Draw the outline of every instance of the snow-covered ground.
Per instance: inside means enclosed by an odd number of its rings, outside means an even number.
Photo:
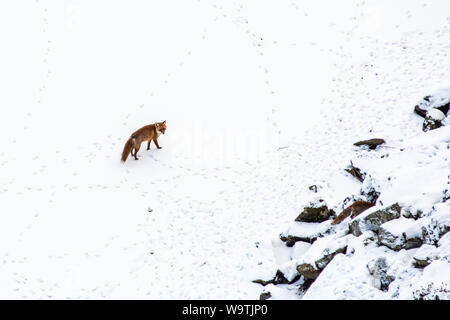
[[[304,205],[315,196],[307,187],[316,184],[329,205],[337,207],[344,198],[359,191],[361,185],[342,169],[364,153],[380,156],[388,147],[371,153],[355,150],[354,141],[375,137],[384,138],[389,147],[411,147],[411,154],[426,158],[436,152],[440,173],[445,172],[448,155],[444,136],[436,147],[412,142],[421,132],[423,120],[411,111],[418,100],[436,89],[450,86],[450,2],[443,0],[260,1],[174,1],[83,1],[20,0],[0,3],[0,79],[2,116],[0,122],[0,298],[21,298],[258,299],[263,287],[251,280],[272,278],[279,265],[274,254],[274,240],[290,225]],[[140,148],[139,161],[129,159],[124,165],[119,162],[123,146],[131,133],[145,124],[167,120],[167,133],[159,139],[162,150]],[[380,298],[373,287],[361,287],[346,295],[327,292],[323,288],[331,285],[324,271],[324,281],[314,283],[321,298]],[[271,293],[278,298],[299,298],[295,291],[273,286]],[[429,277],[449,268],[440,261],[430,264]],[[380,177],[387,172],[370,163],[370,156],[357,164],[379,170]],[[347,274],[343,260],[349,257],[341,255],[331,262]],[[435,183],[445,183],[445,176],[436,173]],[[394,172],[409,172],[395,164],[391,167]],[[350,279],[340,281],[343,286],[358,282]],[[410,160],[411,169],[418,163]]]

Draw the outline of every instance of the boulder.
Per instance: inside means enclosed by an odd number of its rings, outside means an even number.
[[[424,268],[429,265],[432,261],[439,258],[439,256],[437,248],[431,245],[424,244],[416,251],[413,257],[414,260],[413,265],[417,268]]]
[[[300,222],[322,222],[328,220],[330,217],[335,215],[335,214],[334,210],[330,210],[324,203],[324,205],[317,207],[305,207],[303,210],[295,220],[295,221]]]
[[[378,207],[373,207],[367,210],[357,217],[349,225],[349,232],[355,236],[360,236],[363,231],[369,230],[378,233],[379,227],[384,223],[391,220],[399,218],[400,216],[401,207],[396,203],[389,206],[386,206],[379,209],[375,209]]]
[[[423,241],[421,229],[421,222],[413,219],[400,218],[389,221],[381,225],[379,229],[378,236],[378,243],[386,246],[393,250],[398,251],[402,249],[408,249],[420,247],[422,245]]]
[[[260,295],[259,300],[266,300],[272,297],[270,292],[262,292]]]
[[[449,115],[450,103],[450,88],[445,88],[437,91],[432,94],[425,97],[414,107],[414,112],[425,119],[422,127],[423,131],[427,131],[432,130],[438,128],[442,126],[445,118]]]
[[[424,224],[422,227],[422,236],[425,243],[433,245],[437,245],[441,237],[445,235],[450,229],[450,203],[446,202],[434,205],[435,211],[432,217],[425,218]]]
[[[418,102],[414,109],[415,113],[424,118],[427,116],[429,110],[433,109],[433,108],[438,110],[442,112],[445,116],[449,114],[448,113],[450,108],[450,88],[445,88],[438,90],[431,94],[426,96]]]
[[[346,168],[344,170],[353,176],[358,180],[361,182],[363,182],[365,178],[366,174],[362,172],[359,168],[355,167],[351,161],[349,166]]]
[[[312,237],[301,237],[290,235],[286,235],[280,234],[280,240],[284,242],[287,247],[293,247],[297,242],[302,241],[300,242],[312,243],[318,238],[314,236]]]
[[[418,288],[413,293],[413,298],[417,300],[450,300],[450,293],[449,280],[448,282],[450,271],[450,265],[447,261],[435,260],[422,270],[422,277],[418,279],[418,281],[413,284],[413,288]]]
[[[346,253],[347,245],[333,249],[327,249],[323,252],[322,257],[315,262],[316,267],[321,270],[325,268],[328,264],[334,257],[336,255],[340,253]]]
[[[285,242],[286,246],[291,247],[297,242],[300,241],[306,242],[312,244],[320,237],[330,233],[332,228],[331,224],[331,220],[328,220],[320,223],[294,222],[288,229],[280,234],[280,239]]]
[[[450,190],[446,189],[443,192],[442,202],[445,202],[450,199]]]
[[[385,143],[385,140],[380,138],[374,138],[372,139],[359,141],[353,144],[356,146],[366,146],[370,149],[376,149],[376,147],[380,145]]]
[[[442,126],[442,122],[445,118],[445,117],[444,113],[437,109],[434,109],[434,108],[429,111],[428,111],[422,126],[422,130],[425,132],[439,128]]]
[[[369,174],[364,180],[361,187],[360,194],[365,197],[365,199],[369,202],[375,203],[377,200],[380,194],[379,189],[380,191],[380,187]]]
[[[379,257],[372,260],[367,264],[367,268],[369,272],[373,277],[372,284],[378,289],[384,291],[388,291],[390,283],[395,280],[395,277],[388,274],[389,268],[385,257]]]
[[[406,206],[408,207],[402,207],[401,215],[406,218],[411,218],[416,220],[422,217],[423,213],[423,211],[419,209],[417,209],[411,206]]]
[[[438,243],[438,247],[439,251],[440,259],[449,263],[450,263],[450,233],[448,233],[441,237],[441,238]]]
[[[297,266],[297,271],[303,276],[307,279],[313,280],[317,278],[319,275],[321,271],[322,270],[319,270],[312,265],[307,263],[303,263]]]
[[[260,279],[254,280],[251,282],[256,283],[265,286],[268,284],[272,284],[276,285],[281,284],[291,284],[295,282],[300,278],[298,277],[293,278],[295,279],[289,280],[288,280],[280,270],[277,270],[276,274],[273,279],[269,280],[264,280]]]
[[[338,253],[346,253],[347,247],[347,241],[348,237],[338,238],[340,237],[332,237],[322,238],[318,239],[298,261],[296,269],[304,278],[312,280],[316,279],[320,273]]]

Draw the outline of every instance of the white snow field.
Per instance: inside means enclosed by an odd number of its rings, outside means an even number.
[[[272,278],[283,259],[273,247],[280,233],[290,226],[304,204],[315,196],[307,187],[316,183],[333,206],[360,189],[360,184],[342,170],[355,157],[354,141],[375,137],[386,139],[387,146],[398,147],[422,133],[422,119],[412,112],[417,101],[436,89],[450,87],[450,2],[446,0],[411,0],[285,1],[273,0],[225,1],[197,0],[133,1],[105,0],[21,0],[0,2],[0,107],[0,299],[258,299],[263,287],[251,280]],[[326,288],[354,285],[363,272],[337,282],[332,269],[311,287],[310,298],[356,299],[389,298],[367,284],[344,293]],[[158,139],[163,150],[141,148],[138,162],[129,157],[125,164],[119,163],[122,149],[130,134],[142,126],[166,119],[168,131]],[[301,299],[294,289],[271,286],[273,299]],[[445,261],[434,261],[427,272],[430,278],[449,268]],[[440,173],[445,172],[449,151],[439,144]],[[349,257],[342,255],[332,261],[338,272],[350,273],[342,262]],[[435,152],[419,145],[412,152]],[[442,174],[436,174],[436,181],[444,184]],[[416,269],[410,279],[421,279]],[[360,161],[370,167],[370,159]]]

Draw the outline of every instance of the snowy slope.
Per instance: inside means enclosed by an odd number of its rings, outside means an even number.
[[[0,298],[101,298],[258,299],[262,287],[250,280],[271,277],[277,266],[271,243],[312,196],[307,187],[317,183],[330,206],[336,206],[350,193],[357,192],[360,186],[341,170],[354,156],[353,142],[379,134],[393,147],[416,135],[423,122],[411,110],[416,102],[431,91],[449,85],[450,8],[447,1],[356,1],[316,3],[312,1],[137,1],[78,1],[24,0],[0,4],[0,33],[3,40],[0,62],[0,102],[4,115],[0,120],[1,147],[0,154]],[[159,139],[162,150],[140,150],[139,161],[118,162],[124,143],[133,131],[146,124],[167,119],[168,131]],[[298,298],[289,289],[279,297]]]

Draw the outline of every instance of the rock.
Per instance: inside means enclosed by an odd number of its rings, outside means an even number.
[[[427,113],[427,117],[429,117],[434,120],[440,121],[444,120],[446,116],[441,110],[435,108],[431,108]]]
[[[370,208],[372,209],[367,210],[357,217],[350,223],[349,228],[349,232],[355,236],[360,236],[363,231],[369,230],[378,233],[379,228],[382,224],[386,222],[400,217],[401,207],[396,203],[389,206],[384,207],[375,211],[375,207]]]
[[[418,290],[414,291],[413,296],[414,300],[450,300],[450,288],[448,288],[446,284],[442,283],[438,284],[433,283],[429,283],[427,287],[424,287]]]
[[[440,251],[442,252],[441,256],[442,260],[444,260],[450,263],[450,233],[446,233],[446,234],[442,236],[438,242],[438,246]]]
[[[366,246],[372,243],[378,239],[377,234],[372,231],[366,231],[362,233],[361,238],[363,245]]]
[[[290,281],[288,280],[280,270],[277,270],[276,274],[274,278],[270,280],[265,280],[259,279],[251,281],[254,283],[257,283],[262,285],[265,286],[268,284],[272,284],[276,285],[281,284],[291,284],[295,282],[299,279],[299,276],[296,277]]]
[[[321,270],[316,269],[315,267],[310,264],[306,263],[304,263],[297,266],[297,271],[303,276],[307,279],[312,280],[316,279],[319,275],[321,271]]]
[[[422,127],[423,131],[427,131],[435,129],[440,127],[444,124],[444,119],[448,116],[450,107],[450,88],[445,88],[437,91],[432,94],[425,97],[414,107],[414,112],[425,119]]]
[[[427,111],[423,109],[421,109],[417,104],[414,109],[414,112],[418,115],[424,118],[426,117],[426,115]]]
[[[362,171],[358,168],[354,166],[352,162],[350,162],[350,166],[349,166],[346,168],[344,170],[353,176],[361,182],[363,182],[365,178],[365,173],[361,172]]]
[[[384,139],[376,138],[372,138],[374,139],[365,140],[354,143],[355,146],[368,146],[370,150],[371,149],[376,149],[376,147],[380,145],[385,143],[385,141]]]
[[[330,210],[326,205],[323,205],[319,207],[305,207],[303,210],[295,220],[295,221],[300,222],[322,222],[328,220],[331,216],[335,215],[335,214],[334,210]]]
[[[287,230],[280,234],[280,239],[285,242],[286,246],[291,247],[297,242],[300,241],[306,242],[311,244],[315,242],[317,238],[325,235],[330,233],[332,228],[330,219],[329,220],[319,223],[297,222],[293,223]]]
[[[349,225],[349,233],[353,234],[354,236],[358,237],[363,233],[360,228],[359,221],[351,221]]]
[[[450,190],[446,189],[443,192],[442,202],[445,202],[450,199]]]
[[[286,246],[288,247],[292,247],[296,244],[295,243],[300,241],[309,243],[313,243],[316,239],[315,237],[311,238],[304,238],[290,235],[284,236],[285,235],[280,235],[280,240],[284,242],[285,242]]]
[[[321,270],[325,268],[328,264],[334,257],[336,255],[340,253],[346,253],[347,246],[345,246],[332,250],[326,250],[323,254],[322,258],[318,259],[315,263],[316,267]]]
[[[436,119],[432,116],[431,115],[427,115],[424,120],[422,126],[422,131],[426,132],[432,130],[442,127],[442,119],[446,118],[444,117],[440,120]],[[436,109],[433,109],[437,111],[433,113],[441,112],[440,113],[439,115],[444,115],[443,113]]]
[[[424,244],[416,251],[413,257],[414,260],[413,265],[417,268],[424,268],[429,265],[432,261],[439,258],[438,252],[437,248],[431,245]]]
[[[315,281],[311,279],[307,279],[303,277],[303,282],[298,286],[298,290],[297,292],[299,296],[303,296],[312,284]]]
[[[422,228],[422,237],[425,243],[433,245],[437,245],[439,239],[447,233],[450,229],[450,204],[447,202],[443,203],[439,203],[434,206],[435,212],[432,217],[427,218]]]
[[[426,117],[429,110],[433,108],[438,110],[442,112],[445,116],[449,114],[448,113],[450,108],[450,88],[444,88],[434,92],[433,94],[425,96],[415,107],[414,110],[415,113],[424,118]]]
[[[282,273],[283,277],[287,280],[288,283],[292,283],[297,281],[300,277],[300,275],[296,269],[297,265],[296,260],[292,260],[280,266],[279,265],[278,271]]]
[[[369,272],[373,277],[373,285],[378,289],[384,291],[388,291],[390,283],[395,280],[395,277],[388,274],[389,268],[385,257],[379,257],[368,262],[367,267]]]
[[[392,220],[381,225],[379,229],[378,236],[378,243],[386,246],[393,250],[398,251],[402,249],[408,249],[420,247],[422,245],[423,241],[421,229],[421,222],[413,219],[400,218],[402,219],[398,219]]]
[[[406,218],[411,218],[416,220],[422,217],[423,213],[423,211],[419,209],[416,209],[410,206],[406,207],[402,207],[401,215]]]
[[[264,292],[260,294],[260,296],[259,300],[266,300],[272,297],[270,292]]]
[[[316,193],[317,193],[318,189],[317,185],[312,185],[308,187],[308,189]]]
[[[375,182],[370,175],[366,176],[362,184],[360,192],[362,196],[364,196],[368,202],[370,202],[375,203],[377,200],[380,194],[381,193],[377,190],[380,190],[380,186],[375,183]]]
[[[427,266],[421,271],[422,277],[417,281],[413,283],[413,287],[418,288],[413,293],[414,299],[421,300],[450,300],[450,283],[449,279],[450,271],[450,265],[448,262],[439,260],[434,260]]]
[[[414,261],[413,265],[417,268],[424,268],[430,264],[432,262],[426,259],[424,260],[413,257]]]
[[[345,253],[347,249],[347,241],[348,237],[338,238],[340,237],[328,237],[326,238],[321,238],[317,240],[301,258],[298,262],[297,269],[298,273],[307,279],[313,280],[317,278],[320,273],[337,254],[341,253]]]

